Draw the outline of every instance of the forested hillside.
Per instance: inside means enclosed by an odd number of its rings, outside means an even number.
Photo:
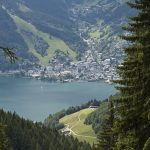
[[[47,127],[43,126],[43,124],[41,123],[34,123],[31,121],[29,121],[19,117],[16,113],[11,114],[10,112],[7,113],[0,109],[0,150],[6,150],[13,148],[11,149],[18,150],[67,150],[91,150],[91,149],[90,145],[84,142],[80,142],[72,137],[65,137],[64,135],[60,135],[60,133],[54,129],[53,130]],[[5,135],[4,133],[4,129],[5,127]],[[3,123],[4,127],[2,126]]]
[[[85,107],[72,107],[69,109],[50,116],[45,120],[45,125],[20,118],[16,113],[5,112],[0,109],[0,150],[86,150],[93,150],[86,142],[80,142],[71,136],[64,136],[55,129],[59,119],[64,115],[62,122],[66,124],[69,129],[69,124],[76,118],[77,124],[84,120],[86,124],[92,124],[93,128],[98,135],[98,143],[93,149],[104,150],[150,150],[150,62],[150,0],[136,0],[128,4],[131,8],[135,8],[133,12],[139,11],[134,17],[131,15],[129,23],[123,26],[125,32],[122,37],[126,42],[122,42],[116,34],[121,31],[118,27],[122,24],[126,23],[127,19],[124,15],[128,16],[130,12],[121,0],[93,0],[92,2],[89,0],[78,1],[68,0],[46,0],[43,8],[40,0],[32,1],[27,0],[23,1],[17,0],[15,4],[11,1],[0,1],[1,6],[0,11],[4,14],[0,16],[4,21],[0,25],[3,27],[8,27],[8,31],[2,32],[2,40],[7,41],[4,37],[9,36],[8,32],[12,33],[11,26],[16,30],[12,30],[16,36],[12,41],[18,43],[19,39],[26,47],[25,52],[23,49],[20,51],[16,49],[16,53],[25,53],[28,59],[34,60],[40,64],[48,64],[53,55],[57,51],[61,51],[74,61],[84,54],[86,46],[95,52],[101,52],[103,58],[112,57],[116,60],[121,61],[122,56],[126,56],[121,64],[117,67],[120,78],[114,81],[116,88],[119,92],[119,95],[109,98],[107,102],[101,103],[99,108],[91,114],[85,119],[85,114],[81,114],[82,120],[79,113],[74,113],[75,117],[70,115],[68,120],[68,114],[77,111]],[[63,14],[56,13],[55,18],[52,14],[58,10]],[[84,41],[87,45],[78,46]],[[121,51],[123,45],[125,45],[124,52]],[[39,25],[39,17],[43,19]],[[103,20],[97,20],[99,15]],[[50,11],[48,5],[51,5],[52,9]],[[72,37],[70,41],[69,36],[70,32]],[[34,17],[35,12],[38,17]],[[61,42],[61,46],[56,45]],[[60,50],[60,46],[65,48]],[[60,3],[63,7],[58,6]],[[44,51],[46,47],[48,51]],[[115,21],[112,24],[111,20]],[[52,124],[51,129],[49,126]],[[102,28],[97,28],[97,26]]]
[[[54,114],[50,114],[44,121],[44,125],[49,127],[53,129],[58,129],[58,130],[63,128],[64,126],[64,124],[60,123],[59,120],[65,116],[69,115],[84,109],[89,108],[89,106],[99,106],[101,103],[101,101],[97,101],[96,99],[94,100],[92,100],[86,103],[81,105],[82,106],[72,106],[67,109],[61,110],[61,111]]]
[[[87,118],[86,118],[84,123],[88,125],[92,125],[93,130],[94,130],[97,135],[102,131],[105,126],[107,126],[107,124],[106,120],[108,120],[109,116],[109,105],[110,101],[112,101],[114,99],[119,97],[119,93],[118,93],[114,95],[109,97],[108,99],[102,101],[99,106],[97,110],[87,116]]]
[[[108,116],[108,102],[103,102],[97,110],[90,114],[89,114],[87,118],[86,118],[84,123],[87,125],[92,125],[92,127],[96,134],[98,134],[106,124],[105,125],[105,120]]]
[[[127,4],[132,8],[138,10],[138,15],[131,17],[129,23],[122,28],[130,33],[122,36],[122,38],[126,40],[129,44],[124,50],[127,56],[124,60],[122,64],[118,68],[118,72],[121,78],[113,82],[117,83],[117,87],[116,87],[119,91],[119,97],[109,100],[108,108],[108,116],[105,120],[106,125],[103,128],[98,137],[99,141],[98,148],[104,150],[149,150],[150,148],[150,91],[149,93],[150,85],[150,66],[149,64],[150,58],[150,1],[149,0],[137,0]]]

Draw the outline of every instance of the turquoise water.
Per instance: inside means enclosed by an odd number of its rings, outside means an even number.
[[[83,82],[61,83],[56,83],[44,82],[39,80],[23,78],[9,77],[0,77],[0,108],[2,108],[7,111],[14,111],[20,115],[28,119],[31,119],[35,121],[43,121],[50,113],[54,113],[70,106],[80,105],[90,100],[95,98],[99,100],[102,100],[106,98],[110,95],[116,93],[116,91],[113,85],[106,84],[106,83],[102,81],[98,82]]]

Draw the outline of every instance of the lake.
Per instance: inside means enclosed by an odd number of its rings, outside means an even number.
[[[34,79],[20,78],[10,76],[8,77],[0,76],[0,108],[2,108],[7,111],[14,111],[20,115],[27,119],[30,119],[36,121],[43,121],[50,113],[54,113],[70,106],[74,106],[83,104],[92,99],[96,98],[97,100],[101,100],[105,99],[110,96],[109,95],[117,93],[114,87],[114,85],[110,85],[104,82],[105,81],[95,82],[82,82],[60,83],[55,83],[45,82],[38,80]]]

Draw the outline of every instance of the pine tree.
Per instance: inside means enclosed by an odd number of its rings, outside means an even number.
[[[143,150],[150,150],[150,136],[149,138],[146,142],[144,146]]]
[[[18,58],[14,52],[13,53],[13,49],[6,47],[0,46],[0,51],[1,49],[4,53],[4,54],[10,61],[12,63],[16,62],[18,59]]]
[[[108,108],[109,110],[108,114],[108,118],[105,119],[105,125],[100,133],[99,132],[98,139],[98,144],[97,146],[99,150],[112,150],[114,142],[114,136],[112,130],[114,119],[114,106],[112,100],[110,99]]]
[[[126,57],[122,65],[118,67],[121,79],[114,82],[121,84],[116,88],[120,91],[121,97],[115,100],[116,106],[115,113],[116,119],[115,117],[114,131],[117,136],[117,141],[115,145],[115,150],[141,150],[149,137],[150,137],[150,123],[149,119],[150,99],[150,45],[150,0],[135,0],[134,3],[128,3],[130,7],[138,10],[138,16],[130,18],[130,23],[125,27],[122,28],[130,33],[127,35],[121,37],[131,44],[125,49]]]
[[[6,138],[5,131],[4,132],[5,128],[1,123],[0,125],[0,150],[12,150],[9,145],[8,139]]]

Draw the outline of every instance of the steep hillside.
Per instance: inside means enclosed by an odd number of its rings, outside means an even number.
[[[75,150],[73,149],[79,150],[83,149],[90,150],[92,149],[89,144],[81,142],[80,142],[72,137],[67,137],[63,135],[61,135],[58,131],[50,129],[51,128],[45,127],[44,127],[42,123],[33,123],[32,121],[26,120],[20,117],[14,113],[12,114],[9,112],[7,113],[2,110],[0,110],[0,126],[1,124],[5,125],[6,130],[5,131],[9,141],[10,145],[11,146],[13,150],[67,150],[65,149],[71,150]]]
[[[29,52],[30,52],[36,56],[41,64],[48,65],[49,61],[50,60],[51,60],[53,56],[56,51],[56,50],[60,50],[66,54],[68,53],[69,57],[73,60],[77,59],[76,58],[76,53],[68,47],[65,42],[59,39],[53,37],[51,36],[50,38],[49,34],[43,32],[38,30],[36,27],[29,23],[17,16],[9,14],[15,23],[16,23],[17,27],[17,32],[21,35],[28,46],[28,48]]]
[[[86,61],[89,54],[91,58],[97,63],[101,64],[101,62],[108,58],[112,58],[114,63],[111,67],[117,64],[122,60],[123,54],[121,48],[126,44],[118,36],[121,32],[121,27],[127,20],[128,15],[135,13],[130,11],[129,11],[124,1],[118,0],[59,0],[45,0],[44,2],[40,0],[15,0],[17,1],[9,0],[0,1],[0,17],[1,21],[0,26],[0,32],[1,36],[0,40],[0,44],[5,46],[6,45],[15,48],[16,53],[22,58],[22,63],[30,64],[30,62],[46,65],[54,58],[58,51],[62,51],[63,55],[67,56],[70,61],[73,61],[77,59]],[[5,61],[1,58],[1,64]]]
[[[81,141],[86,141],[90,143],[92,146],[92,144],[97,142],[97,140],[96,135],[95,135],[91,125],[85,125],[84,122],[86,117],[90,114],[96,110],[94,109],[88,108],[77,112],[70,115],[68,115],[60,119],[60,123],[66,124],[64,125],[66,126],[63,130],[62,128],[62,132],[71,132],[68,134],[70,134],[77,138]]]
[[[62,51],[65,54],[72,60],[76,60],[76,52],[80,46],[76,41],[80,41],[80,37],[74,33],[73,28],[73,23],[69,19],[65,13],[58,8],[55,9],[53,13],[45,10],[48,5],[48,10],[53,10],[50,8],[55,8],[55,2],[50,4],[44,3],[46,5],[41,4],[36,1],[36,4],[34,4],[35,1],[29,3],[29,7],[28,2],[19,1],[4,1],[0,2],[0,12],[1,10],[0,18],[2,21],[0,28],[1,37],[0,44],[6,46],[14,47],[17,54],[21,57],[26,59],[30,61],[39,63],[43,65],[47,65],[54,55],[58,50]],[[62,14],[63,16],[56,15],[58,10],[58,14]],[[67,9],[62,8],[65,10]]]
[[[94,130],[95,134],[99,133],[105,125],[105,121],[107,117],[108,119],[108,102],[103,102],[97,110],[87,116],[84,123],[87,125],[92,125],[92,129]]]

